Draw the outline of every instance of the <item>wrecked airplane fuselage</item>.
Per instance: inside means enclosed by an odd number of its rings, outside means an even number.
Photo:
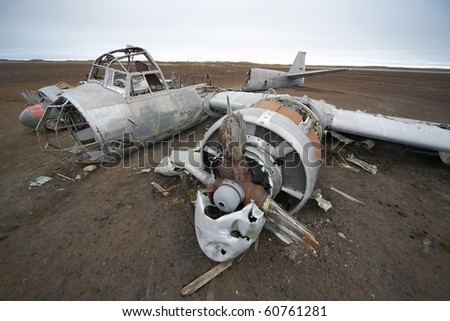
[[[89,163],[104,161],[116,156],[125,149],[150,143],[158,142],[204,121],[207,117],[202,106],[202,100],[207,91],[205,83],[181,88],[169,88],[161,70],[151,56],[143,48],[131,47],[108,52],[95,60],[85,83],[62,92],[58,98],[48,105],[36,129],[42,149],[46,151],[62,151],[74,156],[77,161]]]
[[[65,152],[75,157],[77,161],[90,163],[108,160],[142,144],[158,142],[201,122],[210,115],[221,117],[206,133],[197,156],[191,158],[196,162],[180,161],[182,167],[206,185],[206,191],[198,192],[195,211],[197,236],[200,246],[206,255],[217,262],[231,260],[245,251],[257,238],[264,225],[286,242],[294,242],[316,250],[318,243],[310,232],[293,217],[304,205],[312,195],[321,160],[320,142],[325,130],[353,134],[413,146],[438,152],[445,163],[450,163],[450,131],[448,125],[370,114],[364,112],[343,110],[325,102],[303,97],[276,94],[273,90],[263,93],[251,93],[239,91],[217,91],[210,93],[206,84],[170,89],[160,69],[148,53],[141,48],[133,47],[109,52],[99,57],[94,63],[85,83],[60,93],[55,101],[48,105],[37,127],[37,131],[42,148],[47,151],[56,150]],[[290,74],[282,77],[301,78],[306,73],[291,68]],[[240,118],[235,125],[228,124],[230,118]]]
[[[302,87],[304,84],[304,78],[307,77],[322,75],[327,73],[344,71],[348,71],[348,68],[341,68],[309,71],[305,71],[305,60],[306,52],[299,51],[295,59],[288,72],[261,68],[252,68],[247,72],[245,81],[241,88],[244,91],[250,92],[255,91],[259,91],[271,89],[295,87]]]

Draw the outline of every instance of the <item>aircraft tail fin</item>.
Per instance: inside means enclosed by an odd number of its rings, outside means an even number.
[[[305,72],[305,60],[306,52],[300,51],[299,51],[288,73],[289,74],[294,74],[301,73]]]

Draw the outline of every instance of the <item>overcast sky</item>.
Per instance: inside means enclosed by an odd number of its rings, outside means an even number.
[[[307,64],[381,64],[445,66],[450,67],[450,1],[440,0],[267,0],[124,0],[70,0],[14,0],[0,2],[0,58],[13,59],[93,59],[105,52],[131,44],[146,48],[158,61],[243,61],[281,63],[291,63],[299,49],[307,52]]]

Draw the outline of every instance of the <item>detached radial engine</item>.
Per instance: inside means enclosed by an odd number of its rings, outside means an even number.
[[[250,107],[228,115],[216,122],[206,133],[201,146],[203,165],[205,173],[210,172],[213,178],[208,178],[209,183],[204,194],[198,192],[195,211],[196,233],[200,246],[206,255],[216,261],[227,261],[243,253],[257,238],[264,225],[287,243],[295,242],[313,250],[317,249],[319,244],[308,230],[289,214],[297,212],[309,198],[313,190],[321,159],[320,139],[322,135],[322,129],[314,113],[306,106],[292,98],[284,97],[258,101]]]

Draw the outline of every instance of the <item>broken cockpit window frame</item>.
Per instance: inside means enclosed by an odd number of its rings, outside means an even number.
[[[118,91],[124,96],[127,94],[132,97],[168,89],[165,79],[161,70],[154,60],[145,50],[135,47],[128,47],[128,48],[112,51],[105,54],[96,59],[93,64],[86,82],[96,82],[108,88]]]
[[[46,110],[36,129],[40,145],[42,150],[48,152],[64,152],[78,159],[82,154],[82,158],[86,158],[87,163],[93,159],[100,157],[99,150],[99,145],[96,139],[95,134],[91,127],[79,110],[68,100],[61,96],[58,100],[47,106]]]
[[[142,74],[138,73],[134,73],[130,75],[130,89],[129,94],[131,97],[155,92],[160,91],[166,89],[166,87],[163,83],[164,80],[159,77],[153,72],[147,72]]]

